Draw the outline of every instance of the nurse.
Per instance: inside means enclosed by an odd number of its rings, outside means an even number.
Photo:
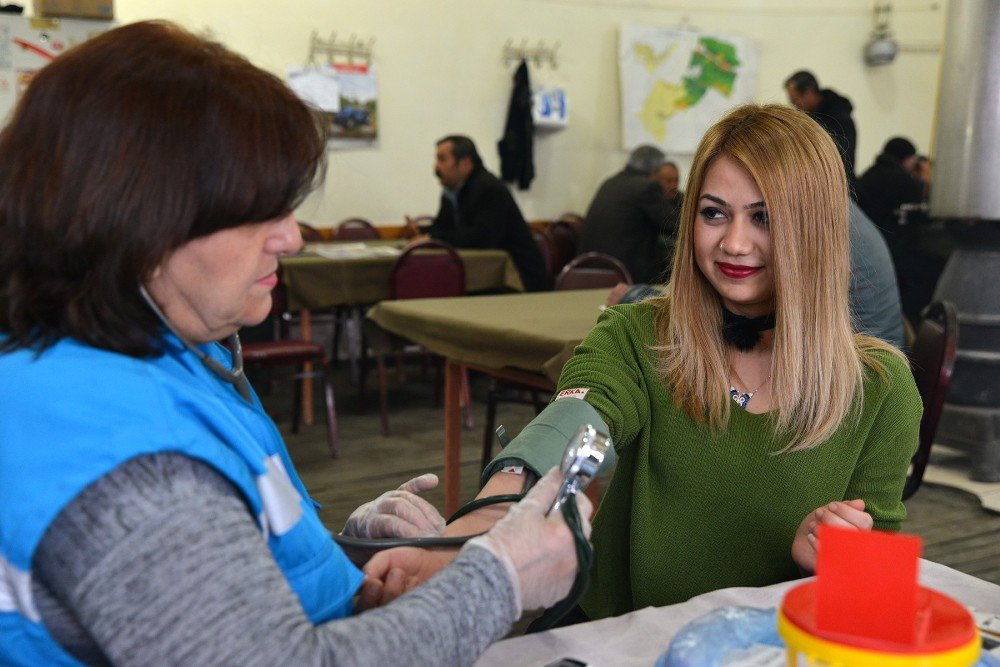
[[[497,528],[470,542],[438,576],[403,599],[349,619],[355,608],[388,601],[382,586],[401,571],[384,566],[369,580],[349,562],[322,525],[276,429],[229,352],[214,341],[234,337],[238,327],[259,323],[268,315],[280,256],[297,252],[303,244],[292,212],[323,172],[326,143],[320,121],[280,80],[221,47],[167,23],[145,22],[114,29],[66,53],[38,73],[0,137],[0,545],[0,664],[389,664],[403,655],[414,664],[470,664],[488,644],[506,634],[523,609],[551,605],[568,593],[577,569],[572,537],[560,514],[544,515],[561,481],[549,474]],[[422,533],[441,522],[435,510],[410,491],[427,485],[420,479],[357,512],[350,523],[354,535]]]

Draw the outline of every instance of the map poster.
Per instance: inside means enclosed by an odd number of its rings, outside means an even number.
[[[736,36],[698,33],[692,30],[631,24],[621,26],[619,47],[619,62],[621,87],[622,145],[628,151],[642,144],[655,144],[668,153],[694,153],[701,138],[710,125],[731,107],[754,100],[758,66],[757,47],[752,41]]]

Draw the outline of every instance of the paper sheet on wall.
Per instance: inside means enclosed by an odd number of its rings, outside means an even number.
[[[286,70],[286,82],[299,97],[322,112],[327,121],[330,136],[329,147],[335,149],[345,149],[372,146],[377,138],[378,129],[377,100],[377,79],[374,65],[325,64],[319,66],[291,67]]]
[[[684,29],[631,24],[621,26],[619,44],[619,62],[621,89],[622,147],[630,150],[641,144],[657,145],[668,153],[694,153],[705,130],[729,108],[755,99],[758,65],[758,49],[752,41],[738,36],[702,33]]]
[[[340,88],[335,70],[330,66],[313,67],[288,68],[286,78],[288,85],[299,98],[314,107],[322,111],[334,113],[340,111]]]
[[[560,130],[567,127],[569,114],[569,105],[566,91],[562,86],[546,85],[533,86],[532,95],[532,112],[533,122],[536,129],[553,130]]]
[[[36,73],[47,64],[70,48],[116,25],[114,22],[73,19],[56,19],[34,18],[3,13],[0,17],[0,126],[4,123]]]

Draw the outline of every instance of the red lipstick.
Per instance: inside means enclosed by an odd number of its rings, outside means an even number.
[[[744,279],[754,275],[763,269],[761,266],[752,266],[738,265],[720,262],[716,262],[716,264],[725,276],[732,279]]]

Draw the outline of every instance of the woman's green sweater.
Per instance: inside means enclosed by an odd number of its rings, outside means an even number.
[[[764,586],[800,576],[789,550],[798,525],[809,512],[831,501],[863,498],[877,529],[898,530],[906,512],[900,499],[908,465],[917,444],[922,404],[906,362],[887,352],[875,353],[888,372],[885,378],[866,368],[863,405],[858,423],[846,422],[829,441],[811,450],[777,454],[784,444],[776,440],[768,414],[752,414],[733,406],[728,427],[717,435],[691,421],[677,407],[653,368],[655,306],[648,303],[609,309],[563,369],[558,389],[587,388],[585,398],[609,424],[619,461],[592,525],[595,560],[590,589],[581,606],[591,619],[617,615],[650,605],[660,606],[680,602],[707,591],[734,586]]]

